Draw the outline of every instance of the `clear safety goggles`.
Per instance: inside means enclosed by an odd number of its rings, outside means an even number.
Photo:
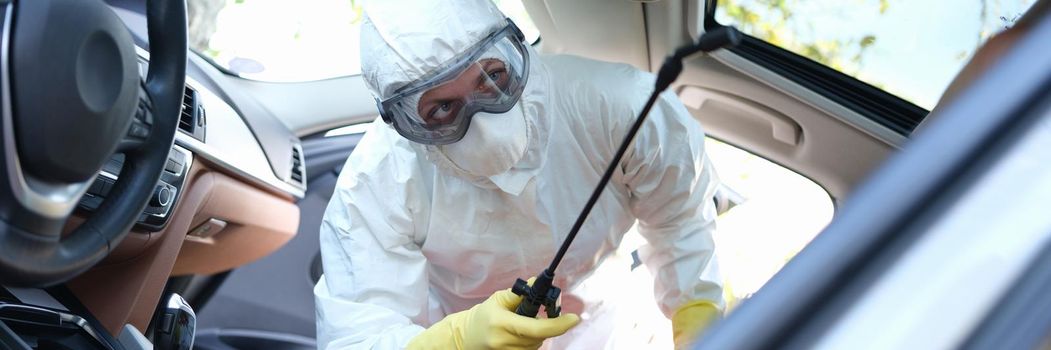
[[[377,102],[380,115],[386,123],[391,124],[400,135],[414,142],[431,145],[443,145],[457,142],[464,137],[474,115],[479,112],[499,114],[507,112],[518,102],[527,80],[529,63],[523,33],[509,20],[505,27],[488,36],[459,56],[450,60],[443,68],[430,73],[413,83],[396,90],[393,97]]]

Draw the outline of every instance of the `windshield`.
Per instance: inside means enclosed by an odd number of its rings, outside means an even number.
[[[856,78],[929,110],[933,107],[947,86],[980,45],[993,35],[1011,26],[1036,0],[868,0],[847,1],[837,0],[718,0],[714,18],[720,24],[736,26],[746,33]]]
[[[280,82],[312,81],[361,73],[358,40],[362,15],[361,0],[188,0],[190,49],[212,60],[216,64],[241,77],[258,80]],[[526,12],[520,0],[494,0],[498,7],[520,27],[529,42],[535,42],[540,34]]]

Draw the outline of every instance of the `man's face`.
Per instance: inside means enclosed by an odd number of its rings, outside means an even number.
[[[430,89],[421,96],[418,106],[418,114],[428,127],[438,127],[452,122],[462,109],[472,100],[491,98],[496,98],[507,89],[510,79],[505,63],[498,59],[482,59],[470,66],[454,79]]]
[[[426,73],[392,92],[392,96],[386,97],[378,101],[383,120],[392,125],[399,134],[411,141],[427,145],[445,145],[457,142],[465,136],[476,113],[502,114],[515,107],[524,91],[529,72],[528,46],[522,41],[521,35],[512,24],[508,23],[437,67],[417,70]]]

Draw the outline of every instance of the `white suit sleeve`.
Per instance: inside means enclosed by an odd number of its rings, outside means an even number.
[[[352,156],[340,177],[320,228],[320,243],[325,274],[314,289],[316,303],[318,344],[321,349],[401,349],[422,330],[427,318],[428,285],[426,271],[426,261],[413,234],[413,217],[416,205],[413,170],[409,162],[395,160],[399,152],[383,142],[369,142],[373,135],[367,135],[355,154],[359,152],[371,153],[360,157]]]
[[[694,300],[707,300],[723,308],[721,282],[715,257],[713,236],[716,214],[713,197],[719,181],[704,151],[704,135],[699,124],[692,117],[675,95],[666,91],[658,99],[621,164],[625,183],[630,191],[630,208],[638,219],[640,233],[648,243],[639,249],[641,259],[655,277],[655,297],[663,313],[670,317],[679,305]]]

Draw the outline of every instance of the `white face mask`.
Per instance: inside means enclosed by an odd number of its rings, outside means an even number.
[[[438,151],[451,161],[451,163],[461,171],[472,176],[489,177],[509,171],[524,156],[528,146],[528,126],[520,104],[516,104],[511,110],[502,114],[477,113],[473,118],[467,133],[463,139],[453,144],[438,146]]]

